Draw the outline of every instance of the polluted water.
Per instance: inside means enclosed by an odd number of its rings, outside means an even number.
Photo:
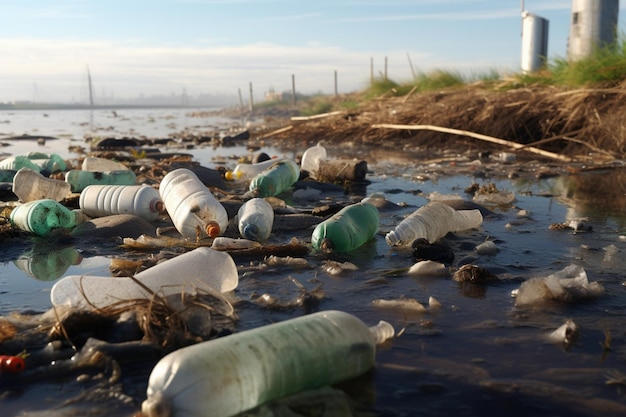
[[[151,412],[150,404],[172,404],[171,410],[222,401],[236,412],[253,407],[240,415],[309,416],[322,409],[337,415],[438,415],[588,416],[625,414],[624,387],[626,382],[624,252],[626,241],[626,173],[619,168],[569,175],[550,163],[520,151],[506,165],[496,156],[479,164],[474,149],[436,162],[419,152],[391,150],[380,147],[357,149],[326,144],[326,161],[357,158],[368,161],[367,182],[338,185],[301,178],[267,199],[275,214],[269,238],[252,249],[214,251],[224,255],[204,266],[188,260],[210,237],[185,237],[176,229],[158,234],[171,212],[149,222],[151,236],[126,236],[137,245],[131,248],[119,242],[120,228],[98,241],[95,235],[69,236],[62,230],[43,236],[25,231],[1,236],[0,301],[1,354],[24,359],[24,370],[0,373],[1,409],[8,416],[36,414],[124,416]],[[225,360],[231,337],[249,338],[272,349],[249,343],[266,375],[304,365],[305,373],[349,366],[348,358],[363,358],[363,367],[339,380],[319,378],[323,387],[289,380],[288,388],[266,397],[233,394],[216,399],[210,384],[219,382],[202,359],[218,357],[219,366],[248,370],[244,353]],[[446,254],[446,261],[415,274],[410,269],[419,262],[412,244],[390,245],[385,237],[420,208],[444,201],[458,211],[480,210],[481,220],[420,242],[420,254]],[[370,239],[347,252],[325,252],[312,249],[315,226],[365,199],[378,210],[378,224]],[[295,148],[250,140],[229,148],[204,145],[180,149],[195,162],[185,166],[201,176],[198,166],[230,172],[255,148],[278,160],[300,161],[305,151],[315,143]],[[165,126],[176,121],[179,127],[217,123],[185,117],[189,111],[159,109],[117,113],[121,138],[135,125],[139,136],[160,124],[159,138],[171,133]],[[235,222],[237,211],[249,198],[248,180],[234,179],[209,189],[228,214],[222,237],[243,240]],[[372,348],[371,339],[351,335],[382,321],[395,329],[394,336]],[[69,137],[61,134],[58,140],[47,140],[40,153],[61,155],[79,168],[79,156],[68,151]],[[352,343],[337,366],[317,366],[317,355],[337,356],[340,343]],[[332,312],[351,315],[347,332],[339,321],[320,324],[317,315]],[[161,178],[146,176],[159,171],[146,166],[134,185],[146,183],[158,190]],[[111,271],[112,261],[141,262],[143,267],[119,274]],[[80,115],[59,127],[82,139]],[[201,279],[215,276],[232,283],[224,288],[202,287]],[[110,112],[95,112],[95,126],[116,123]],[[11,141],[4,151],[24,155],[23,144]],[[2,131],[23,129],[7,113],[1,113],[2,120],[13,120]],[[548,166],[560,175],[536,176],[533,169]],[[69,114],[51,113],[41,121],[68,120]],[[297,191],[316,187],[316,197],[299,198]],[[494,192],[475,199],[478,186],[488,186]],[[299,348],[297,352],[283,355],[282,343]],[[187,375],[173,371],[177,363],[191,371]],[[164,174],[178,169],[159,161]],[[297,320],[310,318],[311,333]],[[72,302],[88,313],[72,314]],[[139,216],[120,230],[141,224]],[[182,389],[194,378],[196,391]],[[256,373],[245,380],[249,384],[259,382]],[[17,201],[7,201],[4,208],[18,207]],[[191,284],[180,294],[180,280]]]

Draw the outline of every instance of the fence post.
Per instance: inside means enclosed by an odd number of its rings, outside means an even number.
[[[338,81],[337,70],[335,70],[334,73],[334,92],[336,98],[338,95]]]
[[[249,101],[249,110],[252,112],[254,108],[253,95],[253,89],[252,82],[250,82],[249,85],[250,98]]]
[[[295,76],[296,75],[292,74],[292,104],[295,108],[296,102],[296,93],[295,80]]]

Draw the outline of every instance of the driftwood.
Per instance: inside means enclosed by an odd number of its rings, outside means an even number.
[[[323,113],[310,116],[294,116],[290,118],[290,120],[295,121],[304,121],[318,119],[332,116],[344,114],[346,112],[342,111],[335,111],[333,112]]]
[[[469,137],[498,144],[512,148],[532,152],[547,157],[567,162],[572,162],[573,158],[566,156],[557,154],[544,150],[497,138],[468,131],[448,128],[430,125],[412,125],[390,124],[377,124],[370,126],[373,128],[381,128],[407,130],[429,130]]]
[[[311,175],[318,181],[334,183],[335,182],[347,182],[345,181],[359,182],[364,180],[367,173],[367,162],[363,160],[332,160],[328,161],[321,161],[317,170]]]

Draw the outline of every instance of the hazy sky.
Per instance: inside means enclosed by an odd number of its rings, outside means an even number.
[[[0,11],[0,102],[15,100],[63,101],[84,100],[87,96],[87,66],[91,73],[96,96],[124,98],[142,95],[168,94],[236,94],[240,88],[247,95],[250,82],[259,97],[271,88],[277,91],[290,90],[292,73],[299,93],[334,92],[334,74],[337,70],[339,92],[349,92],[365,88],[370,78],[370,63],[373,58],[375,76],[382,75],[386,56],[389,77],[399,83],[411,79],[411,70],[427,72],[436,68],[481,74],[492,70],[519,72],[521,50],[521,1],[507,0],[47,0],[3,0]],[[549,58],[565,57],[572,0],[524,1],[525,9],[549,20]],[[620,28],[624,12],[624,6],[620,6]]]

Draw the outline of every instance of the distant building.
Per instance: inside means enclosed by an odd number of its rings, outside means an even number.
[[[274,101],[282,101],[283,99],[283,93],[277,92],[276,93],[273,87],[271,87],[269,91],[265,93],[265,101],[271,102]]]

